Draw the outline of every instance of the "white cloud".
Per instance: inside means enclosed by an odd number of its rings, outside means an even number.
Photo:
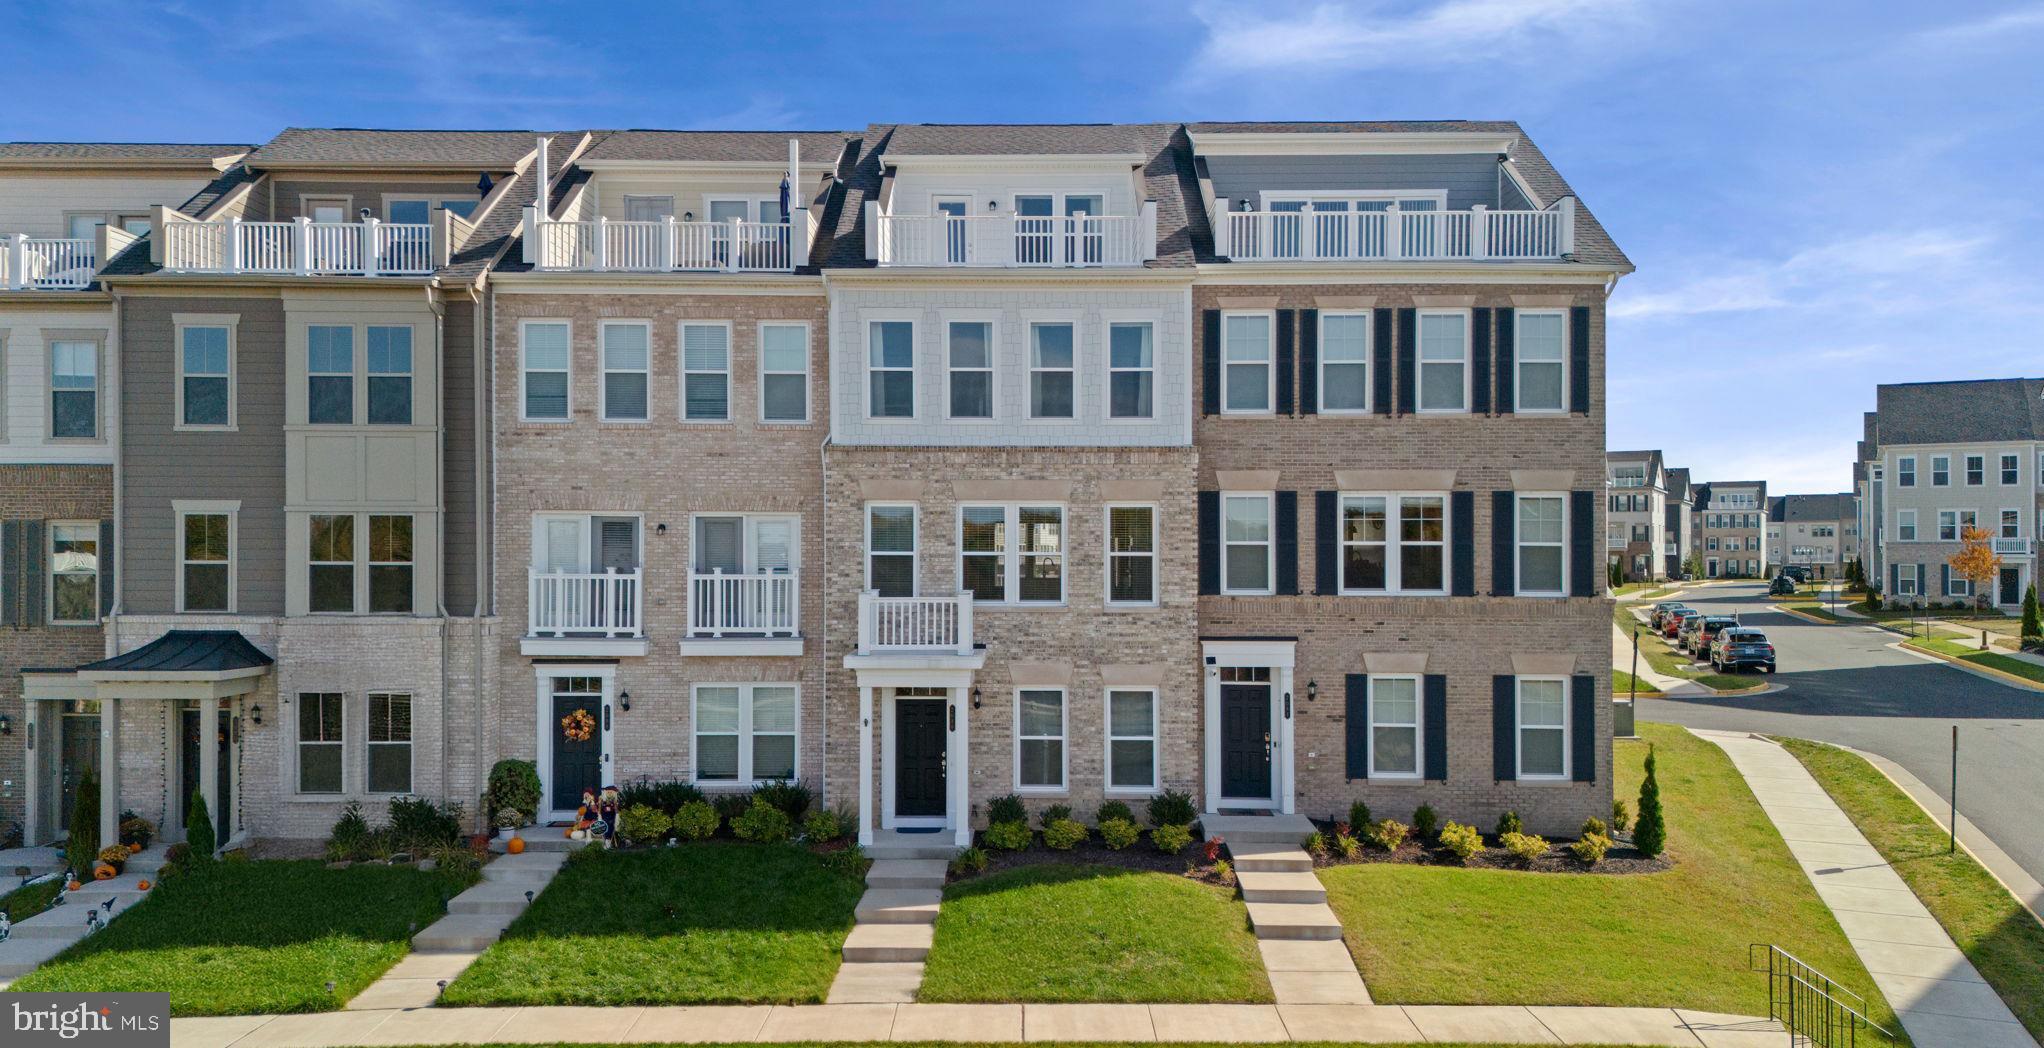
[[[1976,279],[1981,259],[1994,244],[1993,238],[1975,229],[1934,228],[1874,233],[1813,245],[1776,260],[1728,260],[1709,265],[1707,273],[1665,288],[1650,288],[1628,294],[1622,285],[1609,310],[1615,318],[1643,318],[1786,309],[1834,308],[1851,305],[1875,311],[1894,311],[1940,296],[1940,290]]]
[[[1296,72],[1308,67],[1335,67],[1346,71],[1387,67],[1442,66],[1496,61],[1495,44],[1540,40],[1549,43],[1610,31],[1614,22],[1638,9],[1637,0],[1444,0],[1416,12],[1394,11],[1385,3],[1322,3],[1291,15],[1276,15],[1261,6],[1214,2],[1196,4],[1192,12],[1207,29],[1207,40],[1193,68],[1205,73],[1269,70]]]
[[[2013,8],[1970,21],[1941,26],[1915,34],[1911,40],[1914,47],[1928,46],[1970,50],[1981,44],[2008,44],[2012,36],[2044,29],[2044,5],[2030,4]]]

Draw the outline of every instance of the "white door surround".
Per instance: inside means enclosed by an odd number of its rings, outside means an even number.
[[[537,726],[536,760],[541,784],[541,803],[537,818],[544,822],[571,819],[577,814],[574,809],[560,810],[551,807],[553,780],[553,739],[562,728],[553,719],[553,680],[566,677],[595,677],[601,681],[600,703],[596,711],[603,777],[606,783],[614,778],[613,716],[612,705],[616,690],[616,665],[611,663],[584,664],[572,663],[535,663]]]
[[[1226,808],[1275,808],[1282,814],[1294,814],[1296,802],[1293,749],[1294,722],[1292,697],[1296,641],[1288,639],[1202,640],[1204,692],[1203,743],[1204,784],[1203,811],[1212,815]],[[1270,798],[1223,798],[1221,792],[1221,668],[1270,668],[1274,792]]]
[[[969,796],[969,761],[970,697],[975,669],[946,669],[858,670],[859,710],[858,840],[864,847],[872,844],[876,826],[874,811],[877,802],[881,829],[940,827],[948,831],[950,840],[959,847],[970,846],[972,835]],[[946,772],[946,813],[941,819],[899,818],[895,815],[895,713],[897,688],[944,689],[947,708]],[[880,794],[876,799],[874,736],[876,707],[878,707],[881,746],[879,755],[883,770]],[[938,698],[931,694],[911,698]]]

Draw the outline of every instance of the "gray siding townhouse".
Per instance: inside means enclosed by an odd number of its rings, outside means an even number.
[[[1688,468],[1666,468],[1663,519],[1663,578],[1681,578],[1686,571],[1685,563],[1693,548],[1695,486],[1691,482]]]
[[[1841,577],[1847,564],[1858,557],[1857,535],[1859,527],[1856,496],[1848,493],[1776,496],[1770,500],[1769,545],[1771,567],[1800,566],[1810,569],[1814,577],[1824,579]]]
[[[1702,561],[1704,578],[1761,578],[1769,562],[1767,548],[1768,499],[1765,481],[1705,482],[1697,485],[1692,513],[1692,549]]]

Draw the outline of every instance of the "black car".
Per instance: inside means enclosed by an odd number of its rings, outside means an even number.
[[[1797,592],[1797,581],[1787,573],[1775,577],[1770,584],[1769,591],[1770,596],[1793,595]]]
[[[1755,668],[1771,674],[1776,671],[1776,651],[1762,631],[1750,627],[1730,626],[1721,629],[1710,645],[1709,656],[1713,669],[1720,673]]]
[[[1799,584],[1808,583],[1812,576],[1812,569],[1805,565],[1789,565],[1782,568],[1782,574],[1792,578]]]

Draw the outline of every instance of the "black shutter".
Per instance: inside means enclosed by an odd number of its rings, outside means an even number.
[[[1470,491],[1452,491],[1450,495],[1450,506],[1452,545],[1452,596],[1475,596],[1474,527],[1474,493]]]
[[[1392,366],[1392,323],[1393,311],[1387,308],[1374,309],[1371,331],[1373,364],[1371,382],[1373,409],[1376,414],[1389,415],[1392,410],[1393,371]]]
[[[1294,407],[1294,359],[1296,310],[1281,309],[1276,312],[1275,363],[1275,383],[1276,389],[1275,412],[1281,415],[1293,414]]]
[[[1295,595],[1299,594],[1298,575],[1299,536],[1298,531],[1298,495],[1296,491],[1285,490],[1276,492],[1275,518],[1276,538],[1276,593],[1282,595]]]
[[[1219,491],[1199,491],[1197,498],[1198,549],[1198,592],[1203,595],[1219,594],[1220,588]]]
[[[1947,597],[1951,595],[1950,585],[1951,577],[1951,566],[1948,562],[1941,564],[1941,585],[1939,597]]]
[[[1345,734],[1346,744],[1346,777],[1351,780],[1368,778],[1368,761],[1367,674],[1346,674],[1346,714]]]
[[[1572,412],[1587,414],[1590,410],[1590,309],[1578,306],[1570,309],[1570,396]]]
[[[1400,414],[1410,414],[1416,410],[1416,385],[1417,371],[1416,348],[1417,337],[1416,326],[1416,308],[1397,309],[1397,370],[1398,410]]]
[[[1338,536],[1338,507],[1337,492],[1329,490],[1315,492],[1315,518],[1316,594],[1334,595],[1339,593],[1338,568],[1339,549]]]
[[[1899,590],[1899,564],[1890,563],[1890,574],[1887,597],[1891,600],[1895,598]]]
[[[1515,396],[1515,310],[1507,308],[1496,309],[1496,368],[1495,379],[1496,395],[1494,409],[1497,414],[1510,414],[1514,412]]]
[[[1447,681],[1445,675],[1429,674],[1424,677],[1424,779],[1442,781],[1447,779],[1448,752],[1447,743]]]
[[[1477,308],[1472,311],[1472,366],[1471,379],[1472,401],[1471,410],[1478,414],[1486,414],[1490,411],[1491,395],[1491,341],[1492,325],[1490,308]]]
[[[45,591],[47,580],[47,570],[45,564],[46,536],[46,524],[39,520],[21,521],[22,535],[21,548],[22,556],[21,591],[22,625],[31,626],[39,625],[48,621]]]
[[[17,626],[26,624],[21,607],[21,591],[22,553],[20,547],[23,522],[14,520],[0,521],[0,625]]]
[[[1221,315],[1219,310],[1203,310],[1203,333],[1201,359],[1203,380],[1202,413],[1209,415],[1219,414],[1221,405]]]
[[[1493,677],[1493,748],[1494,778],[1501,781],[1515,780],[1517,776],[1516,753],[1515,677],[1507,675],[1499,675]]]
[[[100,615],[105,616],[111,614],[115,596],[114,521],[104,518],[99,525],[98,565],[99,573],[99,593]]]
[[[1515,494],[1511,491],[1494,491],[1492,499],[1492,517],[1491,596],[1510,596],[1516,594],[1516,583],[1514,575],[1515,559]]]
[[[1921,598],[1925,596],[1926,582],[1925,564],[1920,563],[1914,564],[1917,596]]]
[[[1318,386],[1318,309],[1300,310],[1299,351],[1299,414],[1306,415],[1317,414]]]
[[[1570,691],[1573,780],[1580,782],[1596,782],[1596,696],[1595,677],[1588,675],[1576,675],[1571,678]]]
[[[1597,596],[1596,580],[1599,567],[1595,562],[1596,519],[1594,493],[1586,489],[1571,492],[1571,572],[1573,580],[1570,595],[1584,597]]]

